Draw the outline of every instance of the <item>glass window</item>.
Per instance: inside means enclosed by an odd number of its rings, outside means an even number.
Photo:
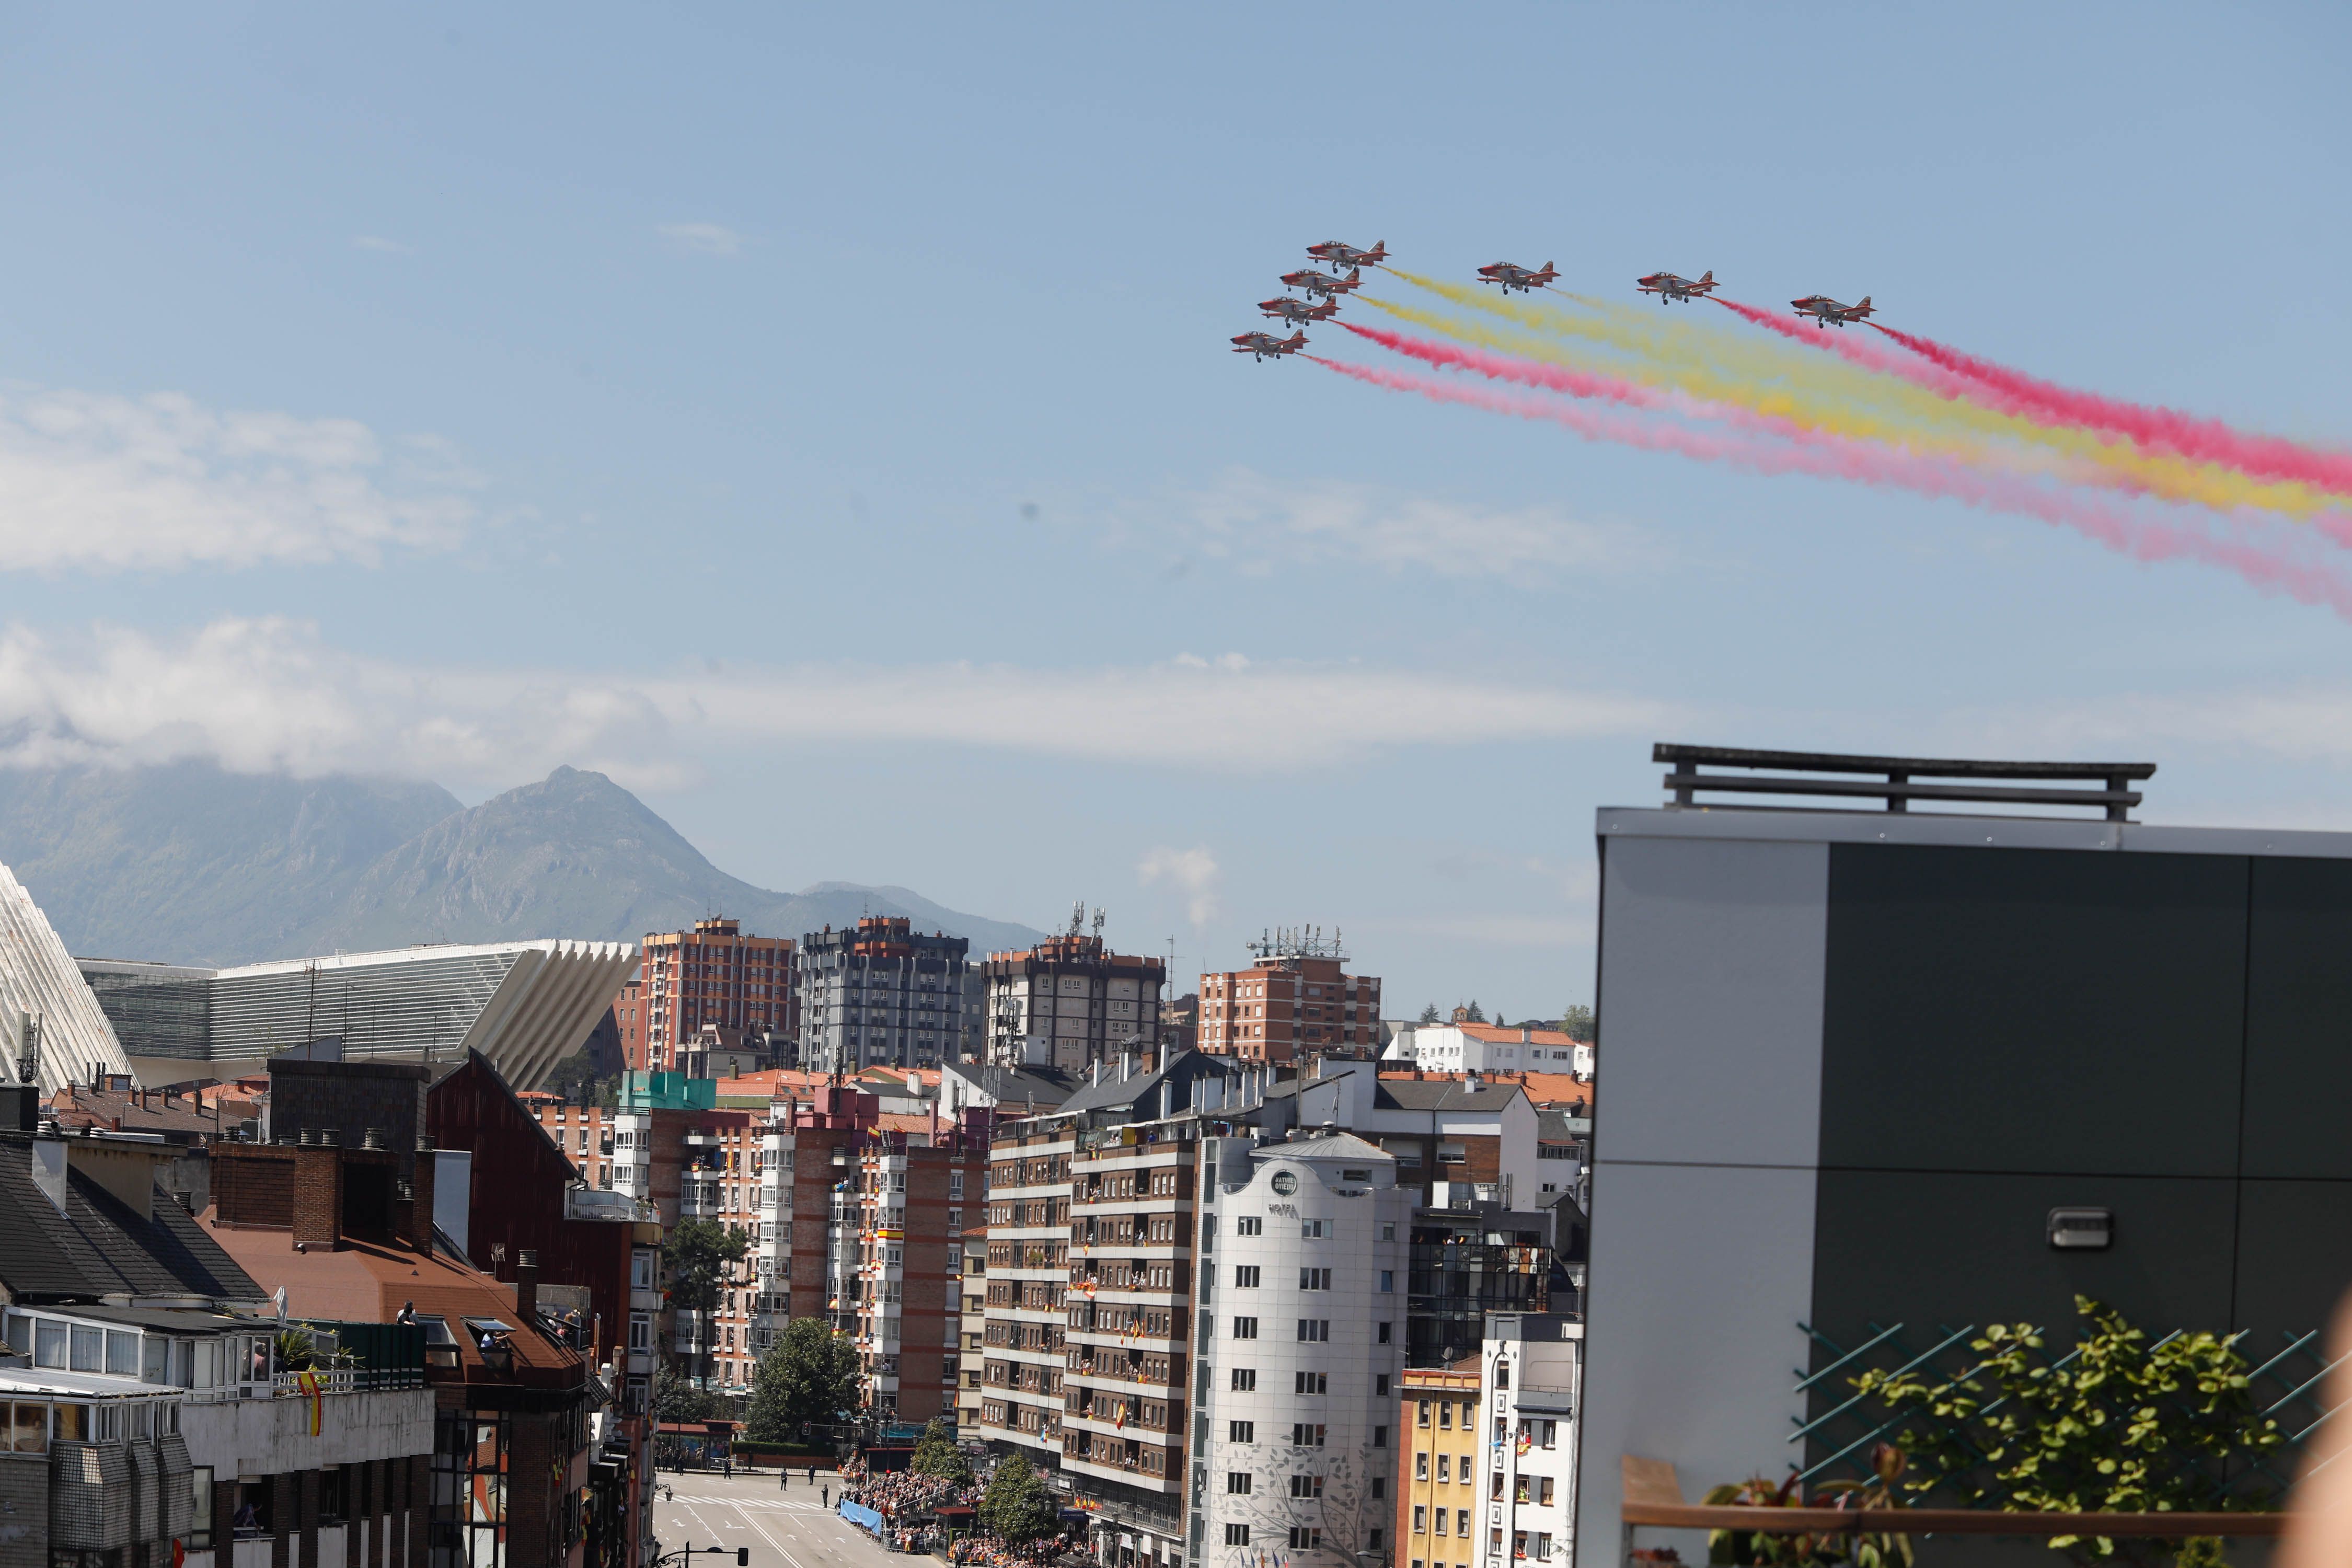
[[[109,1373],[133,1376],[140,1375],[142,1370],[140,1342],[142,1336],[134,1332],[110,1330],[105,1332],[105,1369]]]
[[[73,1371],[104,1372],[104,1331],[99,1329],[74,1325],[69,1327],[69,1367]]]
[[[0,1337],[14,1350],[20,1353],[30,1354],[33,1348],[33,1318],[21,1312],[9,1311],[0,1321]]]
[[[68,1328],[62,1322],[43,1319],[36,1321],[35,1336],[35,1359],[37,1366],[64,1369],[68,1363]]]
[[[171,1341],[159,1335],[150,1334],[143,1339],[141,1375],[144,1382],[158,1384],[169,1382]]]
[[[186,1543],[190,1548],[209,1548],[213,1545],[215,1473],[211,1467],[195,1467],[191,1471],[192,1502],[192,1532]]]
[[[54,1436],[59,1441],[75,1441],[87,1440],[89,1427],[88,1405],[61,1404],[54,1407]]]
[[[222,1347],[219,1342],[208,1339],[194,1342],[194,1375],[189,1386],[202,1388],[215,1387],[220,1383],[219,1360]]]
[[[21,1453],[40,1453],[46,1451],[48,1408],[45,1404],[19,1403],[14,1405],[12,1435],[14,1451]]]

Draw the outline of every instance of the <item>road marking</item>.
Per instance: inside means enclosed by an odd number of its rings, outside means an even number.
[[[772,1545],[792,1568],[805,1568],[799,1561],[756,1520],[746,1514],[746,1521]]]

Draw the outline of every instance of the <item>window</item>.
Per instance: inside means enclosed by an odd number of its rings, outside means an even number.
[[[1391,1376],[1387,1373],[1378,1373],[1375,1378],[1375,1392],[1377,1395],[1386,1395],[1390,1393]]]
[[[1321,1238],[1327,1235],[1326,1221],[1322,1219],[1307,1219],[1302,1221],[1302,1237],[1307,1238]]]
[[[1540,1478],[1538,1481],[1536,1500],[1539,1506],[1553,1506],[1555,1500],[1555,1478]]]
[[[1312,1290],[1329,1290],[1332,1271],[1328,1268],[1302,1268],[1299,1272],[1299,1288],[1302,1291]]]
[[[1499,1500],[1503,1498],[1504,1492],[1505,1476],[1498,1469],[1490,1479],[1490,1499]]]
[[[1414,1505],[1412,1509],[1412,1527],[1413,1533],[1425,1533],[1427,1508],[1423,1505]],[[1417,1561],[1414,1568],[1422,1568]]]
[[[1389,1427],[1384,1425],[1373,1426],[1371,1446],[1375,1448],[1386,1448],[1388,1445]]]
[[[1453,1414],[1454,1405],[1451,1400],[1437,1402],[1438,1426],[1442,1429],[1451,1430],[1453,1424]]]
[[[1552,1535],[1549,1532],[1537,1532],[1533,1539],[1532,1555],[1536,1561],[1548,1562],[1552,1558]]]
[[[1448,1510],[1443,1508],[1435,1510],[1434,1525],[1434,1533],[1443,1537],[1448,1533]]]
[[[1535,1424],[1538,1429],[1539,1446],[1547,1450],[1556,1448],[1557,1439],[1557,1421],[1547,1419]]]
[[[1370,1479],[1370,1498],[1376,1501],[1385,1499],[1386,1476],[1374,1475]]]
[[[1288,1531],[1289,1548],[1293,1551],[1318,1550],[1322,1531],[1317,1528],[1293,1526]]]
[[[197,1467],[191,1470],[192,1502],[191,1533],[185,1544],[190,1548],[210,1548],[213,1542],[214,1515],[214,1469],[209,1467]]]
[[[1259,1216],[1247,1216],[1237,1219],[1236,1235],[1247,1237],[1263,1235],[1263,1218]]]
[[[35,1360],[37,1365],[47,1368],[65,1369],[68,1363],[68,1328],[64,1323],[46,1319],[35,1320]]]
[[[1254,1392],[1256,1385],[1255,1369],[1250,1368],[1235,1368],[1231,1370],[1231,1390],[1236,1392]]]
[[[1391,1342],[1391,1323],[1382,1322],[1376,1325],[1376,1342],[1384,1344]]]
[[[1328,1342],[1329,1335],[1329,1321],[1326,1320],[1298,1320],[1297,1338],[1298,1342]]]
[[[1294,1499],[1319,1499],[1323,1493],[1323,1478],[1319,1476],[1295,1475],[1290,1478],[1290,1496]]]
[[[1370,1169],[1343,1169],[1341,1173],[1341,1180],[1349,1182],[1369,1182],[1370,1178]]]
[[[1308,1423],[1296,1423],[1292,1430],[1291,1447],[1320,1447],[1325,1446],[1327,1428],[1324,1425]]]
[[[1424,1399],[1417,1402],[1417,1415],[1416,1426],[1425,1429],[1431,1426],[1431,1401]]]
[[[1248,1495],[1252,1492],[1254,1478],[1251,1472],[1227,1472],[1225,1489],[1228,1495]]]
[[[1378,1276],[1378,1290],[1382,1293],[1393,1293],[1393,1270],[1381,1270]]]
[[[1393,1242],[1396,1238],[1394,1223],[1383,1223],[1381,1226],[1380,1239],[1384,1242]]]
[[[1229,1442],[1246,1445],[1254,1443],[1254,1422],[1240,1420],[1229,1421]]]
[[[1525,1531],[1515,1531],[1513,1538],[1513,1554],[1515,1559],[1523,1560],[1527,1557],[1528,1546],[1528,1532]]]
[[[103,1372],[104,1331],[73,1324],[69,1330],[69,1350],[70,1370],[80,1372]]]
[[[1224,1525],[1224,1543],[1228,1546],[1248,1546],[1250,1538],[1249,1526],[1245,1523],[1229,1522]]]
[[[1300,1371],[1295,1373],[1294,1394],[1318,1395],[1327,1394],[1327,1374],[1323,1373]]]
[[[1234,1270],[1234,1286],[1239,1289],[1253,1289],[1259,1287],[1261,1271],[1259,1266],[1237,1266]]]
[[[1258,1321],[1254,1317],[1237,1317],[1233,1320],[1233,1337],[1236,1339],[1254,1339],[1257,1337]]]
[[[1369,1550],[1376,1552],[1381,1550],[1384,1543],[1385,1531],[1383,1527],[1372,1527],[1368,1533],[1368,1541]],[[1379,1478],[1374,1478],[1375,1489],[1379,1487]],[[1376,1499],[1381,1494],[1376,1489],[1373,1494]]]
[[[1448,1484],[1451,1480],[1450,1466],[1451,1456],[1441,1452],[1436,1458],[1436,1479],[1441,1484]]]
[[[1496,1362],[1494,1371],[1495,1380],[1494,1386],[1499,1390],[1507,1390],[1510,1386],[1510,1368],[1507,1361],[1499,1359]]]
[[[1430,1479],[1430,1454],[1423,1449],[1415,1453],[1415,1480],[1425,1481]]]

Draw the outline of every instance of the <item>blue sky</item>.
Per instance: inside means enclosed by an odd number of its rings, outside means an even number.
[[[614,773],[735,874],[778,888],[832,879],[904,883],[950,905],[1048,924],[1079,897],[1108,907],[1114,941],[1227,966],[1265,924],[1336,925],[1397,1007],[1475,997],[1517,1018],[1591,994],[1592,807],[1658,799],[1652,740],[1986,755],[2149,757],[2152,819],[2352,826],[2352,628],[2203,567],[2136,564],[2035,522],[1905,495],[1726,472],[1349,384],[1307,363],[1258,365],[1223,352],[1308,241],[1384,239],[1405,265],[1449,277],[1506,257],[1627,297],[1637,272],[1713,268],[1743,299],[1872,294],[1888,320],[2065,381],[2327,441],[2352,438],[2346,256],[2352,21],[2333,6],[646,7],[13,7],[0,16],[0,752],[10,762],[208,753],[243,768],[404,770],[478,798],[570,763]]]

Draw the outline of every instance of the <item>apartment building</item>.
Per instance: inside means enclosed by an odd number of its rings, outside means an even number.
[[[1480,1355],[1483,1452],[1487,1458],[1482,1481],[1486,1568],[1506,1568],[1509,1563],[1565,1563],[1572,1559],[1576,1453],[1575,1421],[1580,1397],[1584,1329],[1580,1319],[1555,1315],[1495,1313],[1487,1318]]]
[[[558,1095],[541,1091],[526,1091],[514,1096],[534,1122],[572,1163],[585,1184],[604,1191],[614,1190],[614,1175],[616,1164],[615,1139],[619,1112],[598,1106],[574,1105]]]
[[[1199,1142],[1196,1123],[1186,1121],[1094,1128],[1080,1131],[1072,1157],[1062,1467],[1081,1493],[1099,1505],[1098,1525],[1121,1536],[1121,1549],[1142,1560],[1171,1561],[1181,1550],[1189,1381],[1192,1341],[1193,1226]]]
[[[982,984],[969,959],[967,939],[915,931],[906,917],[878,916],[862,918],[856,928],[826,929],[802,937],[793,962],[794,999],[798,1016],[798,1066],[820,1071],[855,1073],[875,1065],[932,1068],[973,1058],[981,1044]]]
[[[963,1258],[959,1339],[959,1376],[955,1404],[958,1436],[966,1440],[979,1440],[984,1393],[988,1232],[983,1194],[981,1223],[968,1226],[962,1234]]]
[[[1030,950],[992,953],[980,968],[985,988],[986,1063],[1005,1068],[1048,1067],[1075,1074],[1129,1051],[1156,1060],[1160,1044],[1161,994],[1166,981],[1166,963],[1156,957],[1118,954],[1108,950],[1099,932],[1083,934],[1075,917],[1069,932],[1043,941]]]
[[[1066,1325],[1064,1302],[1068,1279],[1072,1162],[1077,1142],[1066,1120],[1042,1124],[1016,1123],[994,1140],[990,1152],[986,1200],[989,1226],[981,1436],[1022,1448],[1041,1469],[1060,1468]]]
[[[1288,1126],[1341,1126],[1376,1142],[1396,1159],[1398,1184],[1416,1188],[1423,1204],[1450,1204],[1461,1196],[1501,1205],[1530,1204],[1545,1178],[1538,1164],[1540,1118],[1527,1092],[1517,1084],[1490,1082],[1475,1074],[1452,1077],[1381,1076],[1375,1063],[1325,1058],[1312,1064],[1311,1073],[1266,1091],[1270,1113],[1289,1116]]]
[[[730,1042],[757,1042],[770,1034],[789,1038],[796,1033],[793,939],[744,934],[738,921],[716,917],[697,921],[690,931],[646,934],[636,973],[615,998],[613,1014],[626,1066],[638,1071],[673,1071],[686,1065],[680,1058],[709,1029]]]
[[[1349,1133],[1315,1131],[1265,1145],[1240,1138],[1202,1140],[1199,1228],[1204,1326],[1199,1342],[1191,1467],[1192,1511],[1184,1537],[1186,1563],[1231,1563],[1240,1552],[1264,1550],[1299,1568],[1357,1568],[1391,1554],[1398,1388],[1405,1364],[1408,1247],[1416,1194],[1396,1185],[1394,1159]]]
[[[1396,1424],[1401,1438],[1397,1452],[1394,1561],[1412,1568],[1478,1568],[1478,1537],[1486,1506],[1480,1479],[1482,1448],[1479,1428],[1483,1406],[1482,1362],[1465,1357],[1458,1366],[1408,1368],[1402,1373],[1402,1397]]]
[[[1202,974],[1197,1030],[1201,1050],[1272,1063],[1290,1063],[1309,1055],[1370,1056],[1381,1046],[1380,979],[1344,973],[1347,957],[1337,941],[1298,931],[1274,931],[1250,947],[1259,955],[1247,970]]]

